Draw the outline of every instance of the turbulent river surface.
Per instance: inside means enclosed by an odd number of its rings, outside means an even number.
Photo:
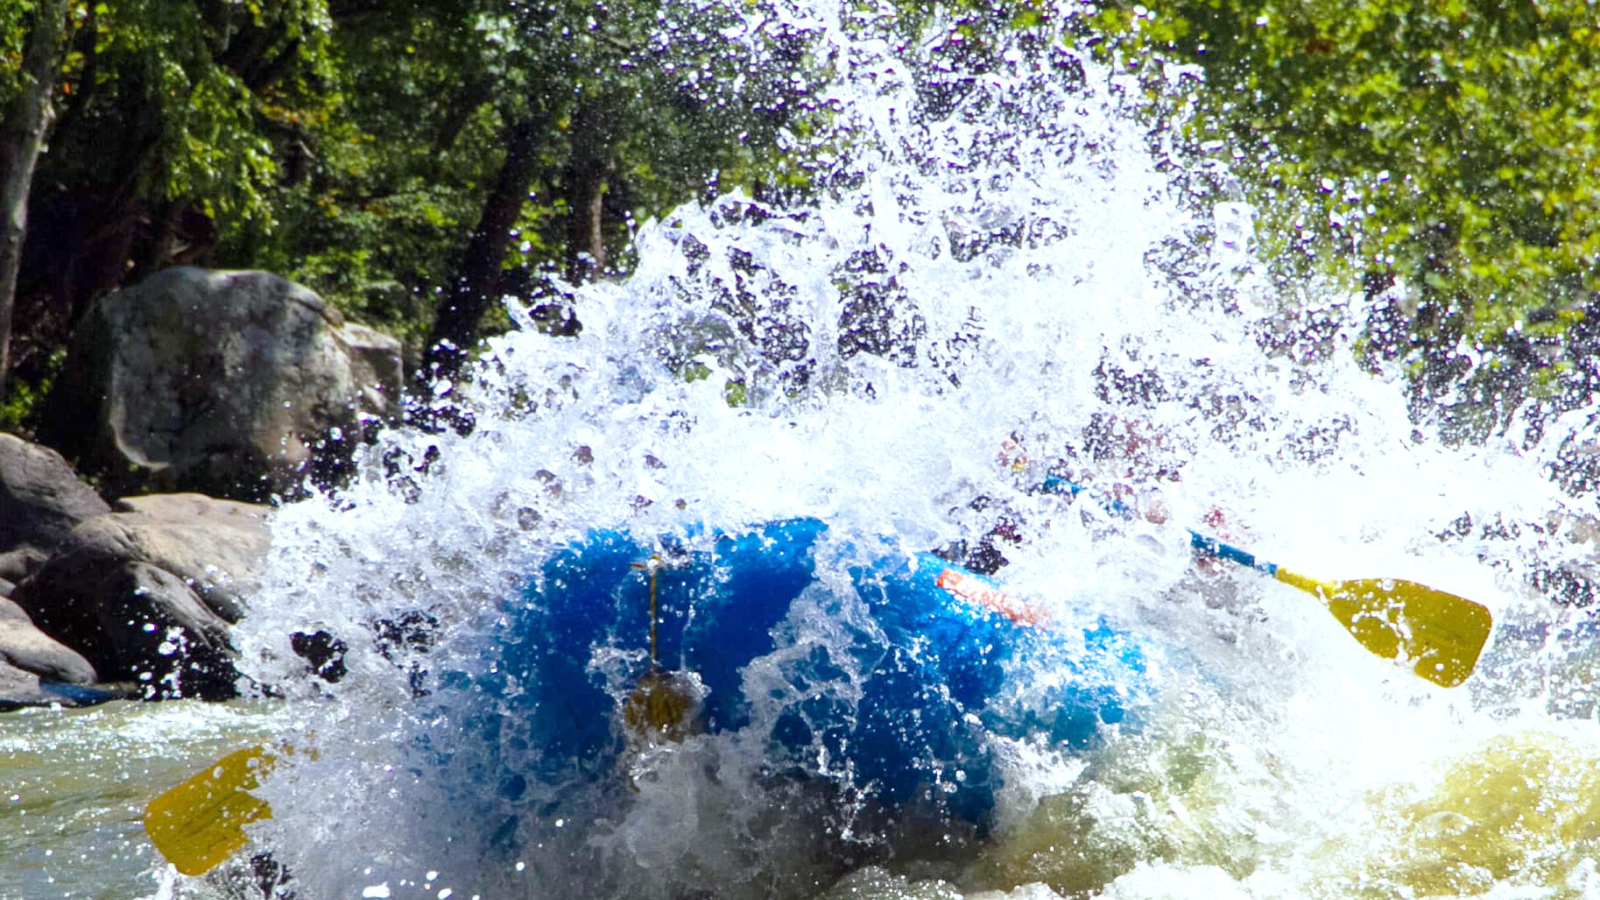
[[[1138,87],[1058,48],[1022,46],[980,77],[941,63],[943,47],[898,48],[821,3],[782,11],[833,59],[839,128],[815,158],[821,198],[792,209],[727,195],[638,228],[634,274],[571,290],[578,337],[542,335],[519,297],[508,303],[525,328],[493,343],[481,374],[443,396],[475,419],[470,434],[385,433],[345,492],[279,510],[269,579],[237,639],[250,675],[281,687],[281,704],[123,706],[7,717],[0,897],[195,898],[250,896],[227,875],[179,877],[141,840],[137,810],[156,792],[226,751],[269,736],[302,747],[261,787],[275,814],[251,832],[288,869],[300,900],[370,897],[1217,898],[1600,897],[1600,761],[1594,620],[1535,589],[1595,550],[1581,540],[1595,497],[1563,491],[1549,468],[1592,428],[1587,409],[1547,426],[1543,438],[1447,447],[1410,419],[1400,374],[1363,371],[1353,360],[1367,301],[1314,285],[1274,285],[1254,256],[1251,209],[1225,197],[1194,202],[1195,179],[1123,111]],[[765,742],[729,732],[696,735],[604,788],[564,786],[509,703],[523,687],[499,668],[508,628],[540,602],[528,581],[554,552],[596,527],[667,536],[804,517],[827,521],[831,540],[889,557],[985,540],[1009,561],[997,577],[1057,622],[1108,621],[1153,645],[1135,716],[1086,749],[992,734],[989,748],[1003,785],[981,828],[927,827],[856,798],[837,758],[810,761],[811,787],[775,792],[763,773]],[[1246,570],[1195,564],[1185,526],[1195,526],[1319,578],[1407,578],[1487,605],[1497,627],[1472,679],[1444,690],[1365,650],[1310,596]],[[826,578],[827,601],[796,605],[781,625],[783,647],[837,650],[858,609],[847,579]],[[597,682],[625,695],[642,659],[614,647],[573,646]],[[287,636],[319,630],[343,642],[343,678],[312,678]],[[768,683],[794,662],[777,651],[745,670],[757,728]],[[1035,490],[1060,475],[1151,515]],[[1015,695],[1051,689],[1051,670],[1011,671]]]
[[[156,890],[164,865],[142,831],[144,806],[165,788],[182,780],[241,743],[270,738],[291,723],[278,707],[263,703],[213,704],[185,701],[164,705],[116,702],[85,710],[37,709],[6,714],[0,740],[0,781],[5,787],[0,823],[0,899],[19,900],[42,898],[97,898],[111,900],[149,896]]]

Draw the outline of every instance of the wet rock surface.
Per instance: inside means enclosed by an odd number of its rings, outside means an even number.
[[[241,617],[270,540],[266,507],[190,494],[125,498],[113,511],[80,524],[42,567],[13,591],[13,599],[42,632],[83,654],[103,680],[136,683],[142,696],[224,698],[235,694],[229,626]]]

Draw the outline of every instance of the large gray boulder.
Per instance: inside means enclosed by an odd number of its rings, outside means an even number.
[[[147,491],[194,491],[253,502],[296,492],[308,472],[336,471],[366,422],[399,416],[402,371],[399,341],[367,328],[346,324],[339,312],[305,287],[264,271],[217,271],[181,267],[162,270],[138,285],[97,300],[73,335],[68,361],[48,403],[57,413],[44,427],[44,439],[77,461],[81,470],[101,477],[110,495]]]
[[[228,626],[243,616],[245,599],[253,592],[271,540],[267,507],[188,494],[124,498],[113,512],[79,524],[45,565],[15,588],[12,599],[45,634],[80,653],[106,682],[137,682],[146,697],[226,698],[234,695],[236,678]]]
[[[0,577],[15,581],[41,557],[41,553],[59,544],[78,523],[110,511],[109,507],[93,489],[79,479],[70,465],[57,452],[0,432]]]

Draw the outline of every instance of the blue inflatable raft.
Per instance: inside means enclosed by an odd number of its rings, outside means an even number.
[[[981,824],[992,808],[998,783],[991,737],[1034,737],[1070,747],[1085,747],[1127,716],[1143,689],[1145,654],[1132,636],[1095,621],[1086,628],[1052,623],[987,580],[931,554],[856,562],[850,549],[824,540],[825,523],[804,519],[772,523],[746,531],[644,541],[617,531],[601,531],[555,553],[511,605],[496,640],[501,656],[477,688],[497,703],[485,724],[497,744],[520,747],[514,765],[501,750],[502,798],[561,796],[577,784],[618,780],[617,765],[629,749],[628,690],[650,671],[692,673],[698,685],[695,730],[732,736],[761,750],[774,777],[826,778],[886,808],[922,807]],[[533,801],[543,816],[555,805]]]

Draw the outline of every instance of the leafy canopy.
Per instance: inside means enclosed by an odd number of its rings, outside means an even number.
[[[1421,5],[1404,0],[1153,0],[1140,6],[1116,0],[1095,12],[1089,32],[1153,75],[1147,82],[1160,92],[1181,85],[1171,108],[1197,153],[1225,155],[1231,171],[1261,207],[1268,254],[1299,274],[1319,268],[1381,288],[1393,278],[1403,285],[1402,300],[1374,320],[1366,347],[1372,359],[1408,359],[1422,394],[1437,394],[1464,378],[1478,387],[1478,400],[1495,402],[1534,372],[1534,389],[1559,383],[1561,373],[1579,363],[1571,329],[1589,315],[1600,280],[1600,199],[1595,174],[1600,155],[1595,99],[1600,96],[1600,32],[1592,5],[1582,0],[1449,0]],[[1175,66],[1200,73],[1204,81],[1165,78]]]

